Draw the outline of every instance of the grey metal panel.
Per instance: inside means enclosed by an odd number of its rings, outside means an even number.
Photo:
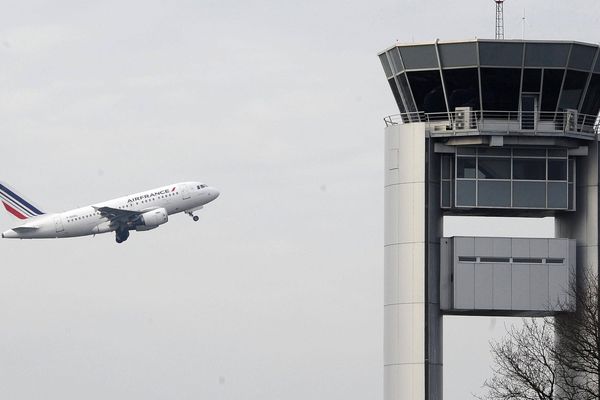
[[[543,258],[548,257],[548,239],[531,238],[533,239],[529,239],[530,247],[530,257],[535,258]]]
[[[553,309],[563,309],[568,308],[569,270],[564,266],[557,266],[551,265],[549,268],[549,301]]]
[[[474,270],[475,279],[474,280],[475,285],[474,292],[474,307],[477,309],[484,309],[491,310],[493,307],[493,264],[476,264]]]
[[[481,65],[492,66],[516,66],[520,67],[522,64],[523,43],[491,42],[479,42],[479,53]]]
[[[478,64],[477,59],[477,44],[474,42],[469,42],[465,43],[460,43],[442,44],[438,45],[442,67],[476,66]]]
[[[477,202],[478,206],[489,207],[511,207],[511,181],[494,181],[478,180],[478,200]]]
[[[512,243],[512,257],[529,257],[530,255],[529,243],[529,239],[523,238],[513,238],[511,239]]]
[[[548,208],[568,208],[568,184],[565,182],[548,182],[547,193],[547,203]]]
[[[512,270],[511,265],[507,263],[508,264],[493,264],[493,309],[498,310],[510,310],[512,302],[512,283],[511,274]]]
[[[485,237],[475,237],[475,256],[490,256],[493,252],[493,238]]]
[[[569,60],[568,66],[572,68],[582,69],[587,70],[591,69],[591,68],[597,48],[595,47],[578,44],[573,44]]]
[[[475,256],[475,237],[454,237],[454,248],[455,250],[454,257],[461,256]]]
[[[441,238],[440,243],[440,309],[447,310],[452,307],[452,273],[454,260],[453,259],[453,238]]]
[[[530,264],[530,310],[549,310],[549,270],[548,265],[538,265]]]
[[[511,277],[512,283],[512,291],[511,295],[512,303],[511,310],[528,310],[530,307],[530,276],[529,265],[525,264],[513,264]]]
[[[398,73],[403,71],[404,70],[400,57],[399,52],[397,48],[392,48],[394,49],[389,50],[388,55],[390,56],[391,62],[391,66],[395,73]]]
[[[538,208],[545,208],[546,204],[546,183],[542,181],[538,182],[525,181],[513,180],[513,207]]]
[[[462,263],[458,263],[455,267],[454,279],[455,283],[454,300],[454,307],[457,309],[463,309],[470,310],[474,308],[474,264]]]
[[[437,54],[434,45],[419,45],[413,46],[399,47],[402,60],[406,69],[423,69],[438,68]]]
[[[392,76],[392,71],[387,58],[387,55],[384,53],[379,56],[380,60],[381,63],[385,73],[388,78]]]
[[[494,237],[493,240],[493,245],[492,256],[505,257],[511,257],[512,253],[511,244],[511,238],[498,238]]]
[[[553,258],[567,258],[569,241],[564,239],[548,239],[549,246],[548,253],[548,257]]]
[[[564,43],[527,43],[525,53],[524,65],[531,67],[565,67],[567,63],[567,58],[569,54],[570,44]]]
[[[553,296],[567,296],[565,291],[560,292],[556,283],[561,280],[566,282],[571,273],[568,265],[570,261],[569,246],[574,246],[574,241],[566,239],[476,237],[454,237],[454,247],[455,252],[452,257],[454,265],[454,283],[449,283],[451,277],[446,276],[442,278],[441,287],[447,286],[446,297],[450,291],[452,300],[446,300],[445,310],[468,310],[476,312],[480,310],[484,315],[491,310],[507,312],[511,310],[535,313],[549,311],[561,311],[555,307],[556,302],[551,302]],[[483,262],[478,258],[497,257],[512,258],[511,262],[491,263]],[[513,263],[516,258],[539,259],[539,263]],[[470,256],[476,258],[471,262],[459,262],[458,256]],[[448,263],[451,257],[447,252],[441,255],[447,261],[441,261],[443,277],[444,263]],[[565,263],[559,264],[547,259],[563,259]],[[554,270],[551,283],[549,272],[551,266]],[[554,292],[549,291],[552,283]],[[444,238],[442,243],[449,239]]]

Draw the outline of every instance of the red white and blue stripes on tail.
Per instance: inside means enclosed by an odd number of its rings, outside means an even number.
[[[8,212],[20,219],[25,219],[44,214],[43,212],[26,200],[13,189],[11,189],[4,183],[0,182],[0,200]]]

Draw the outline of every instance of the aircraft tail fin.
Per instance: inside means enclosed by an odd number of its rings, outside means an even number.
[[[25,219],[44,214],[42,211],[27,200],[15,190],[4,183],[0,181],[0,200],[7,212],[20,219]]]

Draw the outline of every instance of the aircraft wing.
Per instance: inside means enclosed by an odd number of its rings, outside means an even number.
[[[111,223],[120,224],[126,224],[134,220],[140,216],[144,212],[137,211],[120,209],[108,207],[94,207],[99,213],[100,211],[101,216],[107,218]]]

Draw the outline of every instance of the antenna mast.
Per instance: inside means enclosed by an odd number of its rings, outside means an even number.
[[[496,4],[496,22],[495,35],[495,39],[504,39],[504,27],[503,10],[503,6],[504,0],[494,0]]]

